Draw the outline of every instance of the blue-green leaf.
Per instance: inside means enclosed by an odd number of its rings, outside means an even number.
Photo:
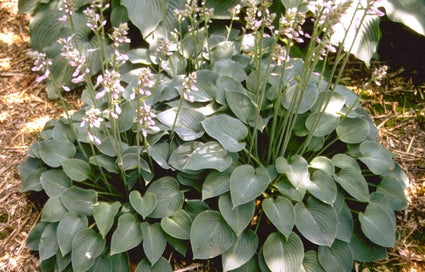
[[[225,171],[233,162],[232,158],[228,154],[228,153],[219,143],[214,141],[211,141],[201,145],[194,150],[184,165],[184,169],[192,170],[197,171],[195,170],[213,169],[217,170],[221,172]]]
[[[235,235],[219,212],[208,210],[197,215],[192,224],[190,232],[190,241],[193,253],[193,259],[210,259],[222,254],[231,248],[234,243]]]
[[[338,220],[337,213],[333,207],[317,200],[314,198],[309,198],[306,207],[301,201],[295,205],[295,225],[302,235],[311,242],[318,245],[324,245],[331,246],[336,237],[338,225]]]
[[[45,163],[51,167],[55,168],[60,167],[62,162],[73,157],[76,153],[76,149],[74,145],[68,141],[57,140],[51,139],[53,140],[49,140],[41,141],[39,145],[39,150],[41,158]]]
[[[202,188],[202,200],[206,200],[206,199],[221,195],[229,191],[230,189],[230,175],[229,170],[228,170],[224,172],[212,171],[210,172],[203,183]]]
[[[181,209],[177,213],[172,216],[162,218],[160,223],[163,230],[169,235],[175,238],[180,239],[186,240],[190,239],[190,230],[192,222],[192,219],[189,214],[185,211]]]
[[[179,188],[179,183],[175,178],[166,176],[152,182],[146,191],[154,194],[156,199],[157,205],[149,216],[149,217],[154,218],[161,218],[174,215],[176,212],[182,208],[184,200],[184,196],[182,192]]]
[[[270,234],[264,243],[263,248],[262,247],[263,252],[264,260],[270,270],[273,271],[288,272],[299,271],[303,261],[304,253],[304,247],[302,242],[298,235],[292,232],[287,239],[281,234],[276,232]]]
[[[56,254],[58,249],[57,234],[57,223],[49,223],[51,224],[47,224],[41,234],[38,247],[40,260],[43,261],[48,259]]]
[[[331,247],[323,246],[319,246],[318,251],[318,257],[320,264],[326,272],[333,272],[337,271],[344,272],[351,272],[353,265],[353,259],[351,251],[349,244],[338,240],[335,240]]]
[[[228,224],[230,226],[237,236],[239,236],[252,220],[255,210],[255,201],[251,201],[233,208],[232,207],[232,202],[229,194],[224,194],[219,197],[218,203],[219,209],[221,214]]]
[[[49,197],[52,197],[60,194],[66,190],[70,187],[71,187],[72,183],[71,179],[68,177],[62,169],[52,169],[42,173],[40,181],[43,188],[46,193]]]
[[[129,200],[132,207],[144,218],[145,218],[150,215],[155,208],[157,204],[156,198],[154,193],[148,192],[142,197],[139,191],[131,191],[129,195]]]
[[[114,223],[116,214],[118,213],[119,209],[121,206],[120,202],[116,201],[118,202],[111,203],[103,202],[98,202],[93,212],[93,216],[100,233],[105,238]]]
[[[79,182],[87,180],[90,176],[91,172],[91,168],[89,164],[85,161],[80,159],[68,159],[61,162],[61,167],[62,165],[63,170],[68,177],[75,181],[79,181]]]
[[[249,261],[255,254],[257,250],[258,244],[258,238],[256,233],[250,229],[246,229],[246,230],[242,232],[236,240],[233,246],[229,250],[222,254],[222,263],[223,271],[227,271],[235,269],[240,267]]]
[[[161,257],[155,264],[151,264],[147,259],[142,259],[144,260],[140,261],[135,270],[135,272],[172,272],[173,270],[169,262],[163,257]]]
[[[134,215],[129,213],[124,213],[119,217],[118,221],[118,225],[112,236],[111,241],[111,255],[127,251],[137,246],[141,243],[142,239],[142,232],[141,228],[140,223]]]
[[[166,247],[167,242],[165,238],[165,235],[159,223],[151,224],[147,222],[143,222],[141,225],[143,236],[144,238],[142,243],[143,245],[144,252],[151,264],[155,264],[161,257]]]
[[[288,160],[283,157],[278,157],[276,161],[276,169],[278,173],[285,174],[288,178],[292,185],[297,189],[304,186],[305,183],[311,183],[310,176],[308,169],[308,162],[300,155],[294,155]]]
[[[267,217],[279,231],[283,235],[284,235],[287,239],[292,232],[295,222],[295,211],[294,207],[289,199],[285,197],[280,196],[276,198],[267,198],[263,200],[262,205],[263,210]]]
[[[239,152],[244,148],[246,144],[242,141],[248,134],[248,130],[242,122],[237,119],[223,114],[215,115],[204,120],[201,123],[207,134],[215,139],[227,150],[231,152]]]
[[[247,203],[253,200],[264,192],[271,181],[271,179],[266,168],[262,167],[255,169],[250,165],[241,165],[234,169],[231,175],[230,180],[230,191],[232,202],[234,207]]]
[[[60,196],[62,202],[66,209],[77,214],[92,215],[97,202],[97,192],[92,189],[84,189],[77,187],[73,186],[64,191]]]
[[[70,252],[71,252],[72,248],[72,241],[77,232],[83,229],[86,229],[88,225],[87,217],[83,216],[79,216],[72,213],[68,213],[61,219],[58,225],[57,230],[57,238],[60,251],[63,257]]]
[[[87,271],[90,267],[94,265],[96,259],[103,251],[107,242],[102,238],[100,234],[96,233],[93,229],[86,228],[79,231],[75,236],[72,242],[72,250],[71,257],[73,269],[76,271]]]

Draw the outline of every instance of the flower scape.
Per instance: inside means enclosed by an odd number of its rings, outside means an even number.
[[[21,192],[34,191],[47,196],[39,223],[32,229],[27,242],[29,248],[38,252],[42,271],[129,271],[132,265],[136,271],[172,271],[172,257],[188,260],[215,260],[222,271],[352,271],[355,261],[368,262],[383,258],[396,241],[394,212],[405,209],[408,203],[404,194],[408,178],[390,154],[378,141],[378,131],[356,95],[342,84],[343,73],[351,52],[341,44],[345,39],[359,39],[362,23],[381,15],[377,1],[288,1],[250,0],[233,2],[180,0],[64,1],[38,4],[32,30],[34,70],[42,73],[38,81],[45,80],[49,96],[63,102],[62,92],[80,89],[84,107],[57,120],[49,121],[19,167],[23,183]],[[373,73],[372,81],[380,83],[386,72],[386,67]],[[335,41],[335,32],[343,27],[345,35],[342,41]],[[50,29],[62,29],[42,40]]]

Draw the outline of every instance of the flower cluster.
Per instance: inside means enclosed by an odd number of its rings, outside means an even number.
[[[256,0],[247,0],[246,18],[245,16],[246,24],[246,29],[251,30],[254,32],[259,30],[261,27],[267,28],[273,31],[274,27],[273,22],[276,17],[276,13],[271,13],[268,7],[272,4],[272,0],[261,0],[258,5]]]
[[[140,102],[141,100],[141,105],[138,110],[138,115],[135,121],[139,123],[142,134],[145,138],[147,135],[147,129],[155,131],[159,131],[159,129],[156,125],[155,121],[152,119],[156,116],[151,112],[151,107],[146,103],[146,99],[151,93],[150,89],[155,86],[154,76],[152,72],[149,68],[144,67],[140,71],[138,76],[137,87],[133,89],[133,93],[131,94],[130,99],[135,99],[137,94],[141,96]]]
[[[151,106],[150,106],[145,102],[147,101],[142,101],[142,104],[139,109],[139,113],[138,120],[140,127],[140,132],[141,130],[143,136],[147,138],[147,129],[153,130],[154,131],[158,131],[160,130],[156,125],[155,121],[152,119],[156,116],[151,112]]]
[[[86,57],[80,53],[80,52],[73,44],[73,36],[70,36],[66,38],[59,38],[58,41],[59,44],[62,45],[61,51],[61,55],[65,58],[72,67],[75,67],[75,71],[72,75],[72,79],[71,82],[75,84],[85,81],[85,76],[91,72],[86,62]]]
[[[122,23],[117,27],[113,27],[113,33],[108,35],[113,42],[114,54],[115,61],[120,65],[124,64],[128,59],[128,56],[120,51],[119,48],[122,44],[129,43],[132,41],[127,37],[129,28],[127,23]]]
[[[90,2],[90,6],[83,11],[83,12],[87,17],[87,26],[94,32],[96,32],[106,25],[106,20],[103,20],[101,14],[110,6],[109,3],[104,4],[104,0],[94,0]]]
[[[197,76],[196,72],[192,72],[187,76],[184,77],[183,81],[183,85],[182,94],[184,99],[189,102],[194,102],[194,98],[195,99],[193,95],[190,95],[191,92],[195,91],[199,90],[198,89],[195,85],[197,81]]]
[[[378,68],[373,71],[371,81],[373,81],[377,86],[381,86],[381,81],[385,78],[387,74],[388,66],[386,65],[384,65]]]
[[[52,64],[52,60],[48,58],[47,57],[45,53],[41,53],[36,51],[30,51],[29,53],[28,51],[28,56],[34,60],[34,67],[30,70],[39,72],[40,71],[44,73],[44,74],[36,79],[37,82],[40,82],[44,80],[49,77],[50,73],[50,68]]]
[[[187,0],[187,4],[186,2],[185,7],[183,10],[174,10],[173,13],[176,20],[180,23],[184,22],[187,18],[188,19],[190,20],[192,25],[197,25],[202,21],[209,21],[209,18],[211,18],[213,14],[213,9],[209,9],[205,7],[205,1],[202,1],[198,7],[198,1],[196,0]],[[191,31],[190,28],[189,31]]]
[[[102,85],[103,89],[99,92],[96,94],[95,98],[98,99],[102,98],[106,93],[110,93],[112,98],[112,99],[117,100],[121,97],[121,93],[125,92],[125,88],[121,85],[120,77],[120,73],[114,70],[105,70],[104,74],[98,76],[96,86]]]
[[[58,9],[59,11],[63,11],[64,12],[63,16],[59,18],[59,21],[62,22],[69,21],[72,15],[75,5],[75,0],[63,0],[62,4]]]
[[[302,26],[305,22],[305,17],[306,17],[305,13],[300,11],[296,7],[290,8],[286,10],[285,16],[282,16],[279,21],[279,29],[282,35],[284,35],[287,39],[295,41],[299,43],[305,42],[302,37],[305,36],[310,37],[303,32]]]
[[[80,124],[80,127],[85,127],[87,124],[87,131],[89,140],[94,143],[99,145],[101,143],[100,139],[96,137],[94,133],[92,131],[93,128],[100,128],[101,124],[104,120],[102,117],[102,113],[99,109],[91,107],[85,111],[85,116],[83,116],[82,121]]]
[[[133,89],[133,93],[130,95],[130,99],[134,100],[136,97],[136,93],[137,93],[143,96],[147,96],[151,95],[151,93],[150,88],[151,88],[155,85],[154,76],[150,69],[145,67],[143,68],[142,68],[138,76],[138,83],[137,88]]]

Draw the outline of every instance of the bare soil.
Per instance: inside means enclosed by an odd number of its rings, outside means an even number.
[[[44,85],[35,82],[36,75],[31,70],[32,63],[26,54],[29,50],[29,41],[28,28],[30,17],[26,15],[18,15],[17,0],[0,0],[0,271],[39,271],[39,262],[36,256],[25,247],[25,242],[31,228],[40,220],[40,207],[25,194],[18,192],[22,182],[18,174],[17,165],[26,158],[29,147],[37,138],[46,121],[59,117],[63,112],[57,103],[47,99]],[[363,102],[379,129],[381,142],[394,153],[396,160],[406,172],[409,178],[409,186],[406,191],[409,201],[409,207],[404,211],[397,214],[397,246],[389,250],[387,259],[371,264],[356,264],[355,271],[389,271],[418,272],[425,271],[425,97],[425,87],[416,81],[417,74],[408,74],[402,66],[390,67],[388,78],[383,81],[381,86],[371,84],[366,88],[361,85],[368,80],[371,71],[362,64],[353,61],[347,74],[352,79],[345,82],[363,97]],[[212,271],[207,267],[200,267],[197,263],[191,266],[181,267],[175,271]],[[65,99],[71,104],[75,104],[79,96],[70,92]],[[373,63],[372,67],[376,67],[387,63],[382,61]],[[415,85],[411,80],[415,77]]]

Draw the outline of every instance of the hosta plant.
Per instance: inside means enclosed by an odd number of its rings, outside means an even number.
[[[22,192],[37,191],[47,195],[41,218],[28,237],[27,246],[39,253],[42,271],[130,271],[130,263],[139,271],[172,271],[171,259],[215,260],[222,271],[351,271],[354,261],[367,262],[383,258],[396,241],[394,212],[406,208],[404,189],[406,177],[389,152],[377,141],[378,131],[355,94],[341,84],[342,74],[349,56],[342,46],[335,48],[331,42],[331,36],[348,8],[354,8],[367,15],[374,10],[374,1],[314,1],[276,13],[272,1],[247,1],[243,3],[214,1],[124,1],[112,1],[112,10],[102,1],[65,1],[59,5],[60,23],[75,34],[60,38],[43,53],[32,53],[36,61],[35,69],[44,72],[40,79],[49,78],[56,89],[69,90],[68,82],[82,86],[84,107],[58,120],[49,121],[29,151],[29,157],[18,167],[23,179]],[[60,82],[51,73],[50,49],[54,50],[72,72],[70,78]],[[309,39],[304,59],[294,58],[291,48]],[[312,33],[305,33],[302,26],[306,20],[313,22]],[[130,35],[140,35],[146,45],[129,40]],[[332,66],[323,65],[331,53],[335,62]],[[357,30],[363,17],[349,24]],[[83,34],[90,39],[90,46],[81,40]],[[48,12],[55,5],[43,6]]]

